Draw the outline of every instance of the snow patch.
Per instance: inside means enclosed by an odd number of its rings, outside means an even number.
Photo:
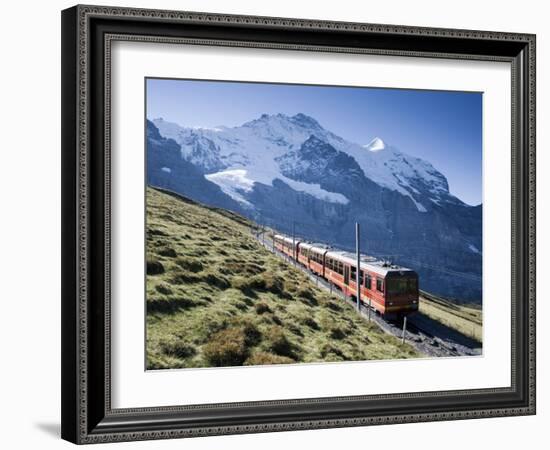
[[[476,254],[480,254],[481,253],[474,245],[470,244],[468,244],[468,246],[469,250]]]
[[[218,185],[224,193],[228,195],[235,200],[247,206],[254,206],[244,198],[243,194],[252,191],[255,182],[247,177],[247,170],[241,169],[234,169],[206,175],[205,176],[208,180]]]
[[[171,168],[167,167],[162,167],[161,169],[162,171],[167,173],[171,173]]]
[[[246,169],[232,169],[205,175],[208,180],[218,185],[225,194],[244,205],[252,207],[253,205],[245,198],[244,194],[251,192],[256,182],[250,178]],[[324,190],[319,184],[312,184],[296,181],[280,175],[277,178],[287,184],[291,189],[311,195],[321,200],[335,203],[346,204],[350,202],[344,195]]]
[[[210,127],[197,126],[194,126],[190,127],[190,129],[198,131],[207,131],[218,132],[222,132],[228,129],[228,128],[224,126]]]
[[[375,152],[383,150],[387,147],[386,146],[383,140],[377,137],[376,137],[369,143],[363,147],[372,152]]]
[[[411,199],[415,205],[418,211],[422,213],[426,213],[427,211],[427,210],[422,204],[418,202],[411,196]]]
[[[288,178],[281,175],[279,178],[286,184],[294,190],[296,191],[303,192],[324,201],[327,201],[332,203],[347,204],[349,203],[349,199],[343,195],[339,193],[330,192],[325,190],[321,188],[320,184],[308,183],[293,180]]]
[[[427,209],[421,204],[420,203],[416,203],[416,208],[417,206],[418,211],[423,213],[427,212]]]

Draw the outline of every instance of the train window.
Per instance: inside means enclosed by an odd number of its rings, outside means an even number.
[[[364,271],[362,270],[360,270],[360,280],[359,284],[362,286],[363,285],[364,275]]]
[[[356,267],[352,266],[351,267],[351,274],[350,276],[353,281],[357,280],[356,279]]]
[[[399,278],[397,279],[390,279],[388,280],[387,291],[388,294],[404,294],[408,292],[408,280],[404,278]]]
[[[383,292],[383,280],[379,278],[376,278],[376,288],[379,292]]]
[[[415,292],[418,290],[418,286],[417,279],[413,278],[408,280],[408,288],[409,292]]]
[[[365,282],[365,286],[366,288],[371,289],[372,287],[372,279],[370,275],[368,273],[366,276]]]

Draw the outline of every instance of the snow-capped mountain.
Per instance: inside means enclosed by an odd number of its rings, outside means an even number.
[[[233,128],[222,127],[210,129],[206,128],[187,128],[157,118],[153,122],[163,136],[175,140],[181,147],[182,157],[200,168],[229,195],[244,204],[249,202],[238,191],[249,192],[254,183],[270,185],[278,178],[294,189],[308,193],[324,200],[346,204],[347,200],[338,194],[321,189],[317,186],[305,186],[285,176],[280,163],[287,153],[299,150],[304,142],[313,136],[355,159],[365,176],[379,185],[398,192],[410,198],[420,212],[426,212],[428,206],[417,200],[420,195],[437,204],[443,200],[458,201],[450,197],[446,178],[429,163],[401,152],[385,143],[379,138],[375,138],[370,144],[363,146],[347,141],[325,129],[314,119],[303,114],[288,116],[283,114],[271,115],[264,114],[259,118]]]
[[[400,151],[377,137],[365,146],[350,142],[322,127],[314,118],[304,115],[265,114],[238,127],[196,128],[185,127],[159,118],[147,123],[152,135],[156,132],[173,155],[175,146],[179,147],[179,157],[159,165],[157,159],[163,154],[158,149],[158,139],[150,146],[156,148],[149,165],[156,168],[149,176],[149,183],[162,187],[177,186],[177,179],[182,177],[181,164],[187,164],[202,174],[201,191],[199,201],[232,209],[284,231],[299,223],[298,233],[310,239],[320,239],[345,247],[353,247],[353,223],[360,221],[365,231],[365,251],[375,254],[394,255],[402,264],[411,266],[420,272],[428,289],[447,295],[472,300],[481,299],[481,207],[469,207],[450,193],[446,178],[428,162]],[[190,196],[190,187],[179,186],[178,192]],[[171,164],[178,166],[181,175],[175,176]]]

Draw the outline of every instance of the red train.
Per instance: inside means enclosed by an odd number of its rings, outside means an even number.
[[[372,307],[384,317],[392,318],[409,314],[418,311],[419,301],[418,276],[413,270],[385,262],[372,257],[362,255],[360,261],[360,278],[361,300],[366,306],[370,303]],[[284,235],[275,235],[273,240],[275,248],[334,285],[348,296],[356,297],[357,288],[356,281],[357,260],[355,254],[334,250],[321,244],[316,244],[300,241]]]

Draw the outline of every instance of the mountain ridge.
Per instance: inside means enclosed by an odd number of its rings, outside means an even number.
[[[430,192],[430,198],[438,203],[443,195],[455,202],[462,202],[450,194],[447,179],[428,162],[406,154],[389,145],[383,144],[385,151],[369,151],[360,145],[347,141],[322,127],[314,118],[300,113],[293,116],[282,114],[269,115],[265,114],[240,126],[220,128],[187,128],[163,119],[154,119],[153,122],[163,136],[174,139],[182,148],[183,157],[202,169],[207,174],[220,172],[226,169],[245,168],[250,167],[250,174],[252,181],[270,185],[275,178],[284,179],[280,177],[280,170],[277,166],[267,167],[269,171],[262,171],[258,169],[279,156],[288,148],[297,148],[312,135],[355,158],[367,178],[384,187],[395,190],[408,197],[417,205],[416,195],[418,180],[425,182],[426,192]],[[254,155],[258,148],[262,149],[260,162]],[[422,204],[421,211],[428,206]],[[248,149],[243,144],[250,144]]]

